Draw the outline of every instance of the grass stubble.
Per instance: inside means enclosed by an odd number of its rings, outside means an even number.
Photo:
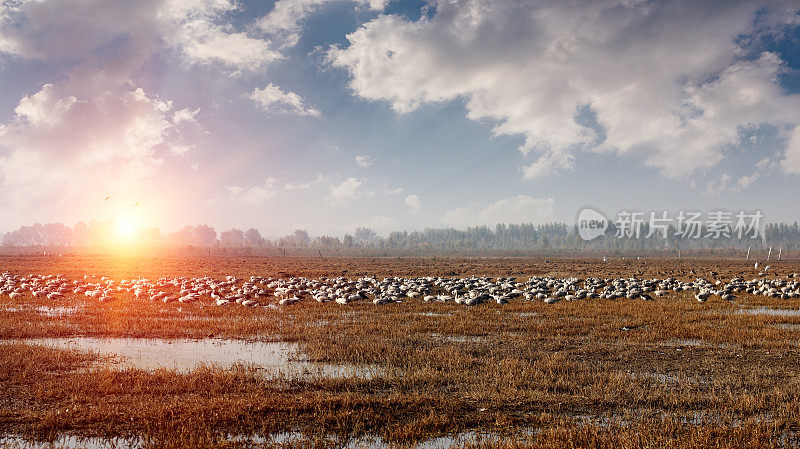
[[[0,299],[0,432],[51,442],[63,434],[107,438],[131,438],[144,447],[326,447],[378,438],[380,443],[408,447],[429,438],[477,431],[487,437],[453,443],[457,446],[494,448],[577,447],[782,447],[798,445],[800,425],[800,331],[779,325],[800,324],[799,316],[739,314],[735,310],[745,307],[797,308],[797,302],[741,294],[733,303],[714,299],[698,304],[689,293],[678,293],[654,300],[582,300],[553,304],[515,301],[506,305],[486,304],[474,307],[412,301],[384,306],[319,304],[311,299],[282,309],[151,303],[124,296],[106,305],[74,296],[55,301],[29,297]],[[386,370],[371,377],[264,377],[254,367],[242,365],[227,370],[208,365],[187,373],[114,368],[98,363],[99,355],[12,342],[16,339],[71,336],[165,338],[225,338],[298,342],[308,357],[317,362],[383,366]],[[19,273],[76,274],[106,269],[119,277],[220,274],[248,275],[347,275],[354,277],[376,265],[375,274],[410,275],[430,260],[310,260],[186,259],[126,265],[100,258],[87,261],[0,259],[1,269]],[[483,263],[487,274],[543,274],[596,268],[595,275],[682,276],[731,276],[746,269],[734,262],[655,261],[598,266],[596,261],[568,261],[452,259],[427,269],[431,275],[469,275]],[[77,307],[75,314],[47,316],[31,308],[39,305]],[[279,442],[247,436],[290,435]],[[775,267],[788,273],[798,268],[787,265]]]

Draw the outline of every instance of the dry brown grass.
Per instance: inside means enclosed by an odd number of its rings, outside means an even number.
[[[0,362],[0,431],[47,439],[65,433],[89,436],[144,438],[144,444],[159,447],[239,447],[247,444],[226,439],[226,434],[261,434],[296,431],[287,447],[331,446],[351,438],[378,436],[383,443],[410,444],[425,438],[468,430],[487,432],[498,437],[464,446],[495,448],[534,447],[772,447],[794,445],[800,424],[800,331],[776,326],[800,323],[800,317],[735,314],[736,308],[753,306],[798,307],[798,302],[743,295],[733,304],[715,299],[699,304],[688,294],[675,294],[659,300],[585,300],[553,304],[515,302],[502,306],[487,304],[475,307],[413,301],[385,306],[320,304],[312,301],[281,309],[150,303],[126,297],[106,305],[89,301],[77,314],[53,318],[25,309],[30,303],[67,306],[83,305],[83,297],[56,301],[0,298],[0,339],[52,336],[121,336],[159,338],[193,338],[216,337],[297,341],[314,361],[382,365],[388,371],[368,380],[355,377],[271,381],[244,367],[232,370],[203,368],[188,374],[90,368],[97,357],[21,344],[2,345]],[[105,260],[41,261],[27,265],[24,257],[0,265],[17,273],[111,274],[116,277],[187,275],[330,275],[339,268],[366,273],[373,265],[372,259],[278,261],[237,259],[128,262],[123,266]],[[716,270],[720,277],[746,271],[739,263],[698,261],[634,263],[623,266],[596,265],[598,261],[575,261],[573,275],[597,266],[599,276],[629,270],[621,275],[662,276],[658,271],[692,278],[688,270]],[[464,264],[458,276],[480,269],[480,260],[447,260],[444,267],[430,261],[378,259],[374,274],[408,275],[427,268],[431,274],[447,274]],[[569,271],[570,261],[484,260],[487,274]],[[798,268],[787,265],[776,268],[784,273]],[[625,333],[621,326],[641,326]]]

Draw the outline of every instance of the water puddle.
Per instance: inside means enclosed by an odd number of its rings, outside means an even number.
[[[637,373],[629,373],[629,376],[633,379],[650,379],[665,385],[677,385],[708,383],[705,380],[687,376],[684,374],[669,374],[661,373],[639,372]]]
[[[779,323],[774,325],[775,327],[787,330],[791,330],[796,331],[800,330],[800,324],[794,323]]]
[[[0,309],[0,312],[22,312],[33,311],[43,316],[52,317],[61,317],[73,315],[77,313],[79,309],[78,307],[52,306],[20,307],[12,306]]]
[[[692,347],[709,348],[732,349],[738,349],[742,348],[738,345],[723,343],[712,343],[697,339],[679,339],[675,340],[671,340],[661,343],[666,346],[681,347]]]
[[[417,312],[413,314],[418,316],[437,317],[443,317],[452,316],[451,314],[447,313],[426,312]]]
[[[735,314],[754,315],[777,316],[782,316],[791,317],[800,316],[800,309],[778,309],[766,307],[754,307],[756,308],[738,309],[736,310]]]
[[[122,438],[111,438],[113,439],[93,437],[87,438],[72,435],[63,435],[56,439],[48,441],[43,441],[30,440],[20,436],[12,435],[0,435],[0,447],[8,449],[104,449],[131,448],[138,448],[143,446],[138,440]]]
[[[443,436],[430,439],[420,442],[415,446],[419,449],[444,449],[454,447],[461,447],[467,445],[477,445],[501,441],[498,436],[490,434],[471,431],[466,431],[453,436]]]
[[[696,339],[680,339],[676,340],[671,340],[664,343],[669,346],[685,346],[698,347],[709,346],[709,344],[702,340]]]
[[[599,415],[584,413],[579,413],[572,416],[573,421],[580,426],[595,426],[608,428],[614,426],[621,426],[630,425],[631,421],[624,418],[620,415]]]
[[[471,431],[467,431],[451,436],[444,436],[427,439],[410,446],[416,449],[448,449],[452,447],[461,447],[467,445],[477,445],[495,442],[500,440],[498,436],[490,434]],[[409,446],[403,445],[392,444],[379,437],[366,437],[361,439],[352,440],[347,443],[343,447],[347,449],[376,449],[390,447],[395,447],[400,448]]]
[[[386,372],[384,368],[377,366],[360,366],[310,362],[300,350],[297,343],[212,339],[192,340],[180,339],[101,338],[83,337],[75,338],[49,338],[22,340],[28,344],[35,344],[60,349],[94,352],[111,360],[107,362],[101,362],[98,366],[122,369],[132,368],[153,371],[160,369],[173,370],[184,373],[203,365],[217,368],[228,369],[236,365],[244,365],[255,368],[267,376],[306,377],[347,377],[354,376],[370,379]]]
[[[433,338],[440,341],[456,343],[484,343],[489,341],[488,337],[480,336],[451,335],[444,335],[433,333],[429,335]]]
[[[229,435],[225,440],[238,444],[288,446],[297,445],[305,448],[304,443],[324,442],[326,447],[334,447],[346,449],[412,448],[419,449],[442,449],[454,447],[460,447],[467,444],[473,445],[495,441],[499,441],[500,436],[489,433],[470,431],[462,432],[458,434],[425,439],[414,444],[394,444],[385,440],[379,436],[369,435],[344,441],[340,440],[333,436],[308,435],[300,432],[293,431],[279,433],[266,436],[256,435]]]

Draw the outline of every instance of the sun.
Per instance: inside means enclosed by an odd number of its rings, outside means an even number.
[[[119,237],[124,239],[129,240],[134,237],[139,227],[136,219],[132,217],[122,217],[117,220],[117,233]]]

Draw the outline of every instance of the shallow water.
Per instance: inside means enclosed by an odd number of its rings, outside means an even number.
[[[119,438],[112,439],[92,437],[94,438],[84,438],[73,435],[63,435],[56,439],[51,441],[38,441],[28,440],[22,437],[13,435],[0,435],[0,447],[10,449],[52,449],[56,448],[61,449],[105,449],[128,448],[137,448],[142,447],[138,440]]]
[[[241,444],[253,444],[262,445],[266,444],[279,445],[286,445],[295,442],[306,442],[319,438],[332,447],[338,447],[344,449],[376,449],[389,447],[425,449],[443,449],[470,443],[474,444],[496,440],[498,436],[493,434],[471,431],[467,431],[453,435],[443,436],[426,439],[411,445],[399,445],[390,443],[377,436],[365,436],[344,441],[338,440],[332,436],[327,437],[306,435],[300,432],[283,432],[267,436],[251,435],[237,435],[229,436],[226,440]]]
[[[16,436],[0,436],[0,447],[11,449],[50,449],[54,448],[75,449],[101,449],[138,448],[143,446],[138,440],[126,439],[84,438],[71,435],[64,435],[52,441],[35,441]],[[402,446],[390,444],[379,437],[368,436],[338,443],[332,438],[325,439],[333,446],[348,449],[375,449],[389,447],[413,447],[419,449],[442,449],[464,444],[486,442],[497,439],[491,435],[474,432],[464,432],[454,436],[444,436],[424,440],[412,446]],[[272,445],[285,445],[294,442],[308,441],[309,437],[297,432],[287,432],[271,435],[266,437],[238,435],[227,437],[228,441],[244,446],[251,445],[265,446]]]
[[[434,339],[446,342],[459,343],[484,343],[489,341],[488,337],[480,336],[454,335],[444,335],[433,333],[429,335]]]
[[[689,346],[696,347],[709,346],[709,343],[702,340],[696,339],[680,339],[676,340],[668,340],[665,344],[669,346]]]
[[[634,379],[651,379],[662,384],[668,385],[675,384],[691,384],[706,383],[706,380],[696,377],[690,377],[684,374],[653,373],[651,372],[639,372],[635,373],[628,373]]]
[[[80,308],[76,307],[54,306],[23,307],[12,306],[0,309],[0,312],[15,312],[34,311],[41,315],[51,317],[62,317],[76,314]]]
[[[735,344],[723,343],[711,343],[703,340],[695,339],[677,339],[673,340],[669,340],[661,344],[668,346],[675,346],[679,347],[683,346],[688,347],[706,347],[710,348],[733,349],[738,349],[741,347]]]
[[[239,364],[253,367],[267,375],[284,375],[291,378],[320,376],[325,377],[347,377],[352,376],[371,378],[384,372],[383,368],[375,366],[342,365],[310,362],[299,349],[298,343],[252,341],[220,339],[204,339],[198,340],[178,339],[103,338],[83,337],[72,338],[48,338],[23,340],[23,342],[55,348],[97,353],[112,360],[98,364],[103,367],[108,366],[121,369],[132,368],[153,371],[160,369],[174,370],[185,373],[203,365],[227,369]]]
[[[800,316],[800,309],[778,309],[766,307],[754,307],[756,308],[737,309],[735,313],[737,314],[754,315],[781,316]]]

